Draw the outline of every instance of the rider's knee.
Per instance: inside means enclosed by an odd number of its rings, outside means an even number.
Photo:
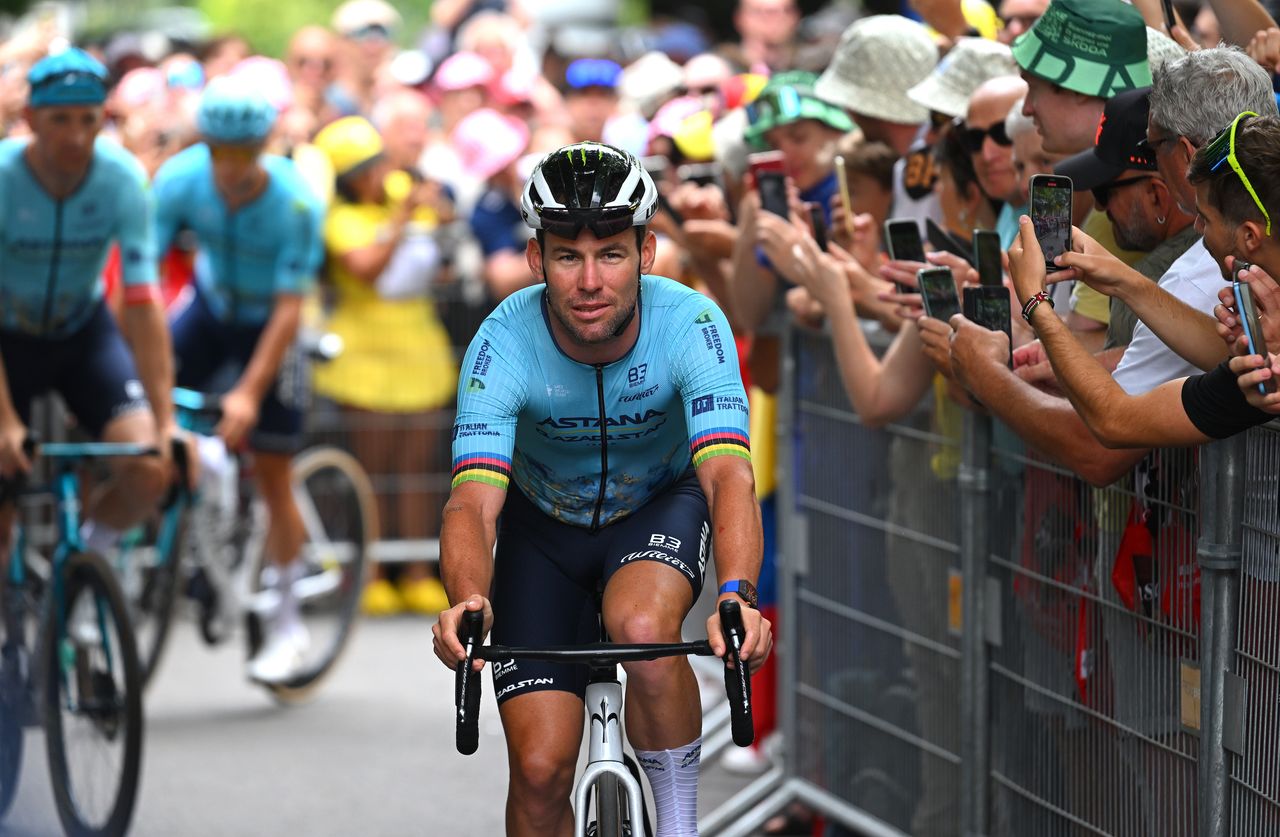
[[[136,498],[138,502],[147,505],[153,505],[159,502],[168,487],[168,474],[164,463],[156,457],[130,457],[121,461],[118,473],[129,495]]]
[[[651,610],[633,609],[620,616],[607,620],[610,637],[614,642],[625,643],[655,643],[679,641],[679,625],[673,625],[661,614]]]
[[[572,786],[576,764],[576,751],[573,758],[565,759],[553,753],[538,751],[542,748],[529,748],[531,750],[512,756],[512,789],[526,799],[526,803],[537,805],[540,800],[557,804],[567,798]]]

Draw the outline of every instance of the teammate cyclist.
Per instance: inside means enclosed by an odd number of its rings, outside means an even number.
[[[103,441],[157,446],[164,452],[175,427],[169,394],[173,379],[169,338],[157,285],[155,253],[150,228],[151,207],[143,168],[120,146],[97,136],[102,126],[107,74],[104,66],[81,50],[72,48],[39,60],[29,71],[30,94],[24,116],[33,137],[0,141],[0,390],[0,475],[27,471],[30,465],[22,450],[33,398],[51,390],[58,392],[85,431]],[[137,523],[159,500],[168,480],[161,460],[131,456],[113,464],[113,476],[92,499],[81,535],[87,549],[100,552],[113,548],[121,531]],[[113,240],[120,245],[125,301],[121,333],[103,301],[102,269]],[[6,562],[13,509],[0,510],[0,564]]]
[[[263,575],[263,584],[278,588],[281,606],[268,622],[265,642],[247,666],[250,678],[265,683],[283,683],[298,673],[308,641],[293,586],[304,572],[299,556],[305,534],[290,481],[291,456],[301,442],[302,412],[278,382],[282,361],[297,335],[303,297],[321,263],[323,209],[289,160],[261,152],[278,114],[264,95],[236,79],[217,79],[206,88],[198,105],[197,126],[204,141],[168,160],[157,173],[153,189],[156,200],[156,243],[164,251],[181,228],[193,229],[198,241],[194,284],[185,293],[171,325],[180,386],[208,388],[227,364],[238,377],[221,400],[222,418],[215,431],[232,448],[249,438],[258,486],[270,517],[265,549],[272,564]]]
[[[523,191],[522,214],[536,234],[525,250],[530,269],[546,283],[513,294],[482,324],[466,355],[461,372],[453,446],[455,475],[442,530],[441,570],[452,603],[434,628],[435,653],[450,668],[465,657],[456,635],[463,609],[482,610],[497,642],[515,644],[573,644],[596,640],[595,591],[603,581],[603,617],[610,636],[618,642],[679,642],[682,622],[700,592],[712,531],[721,599],[734,595],[753,607],[761,552],[761,525],[749,457],[747,404],[726,319],[709,299],[666,278],[643,275],[654,263],[656,240],[646,227],[656,208],[656,187],[633,156],[606,145],[582,142],[553,152],[540,162]],[[509,748],[508,835],[570,835],[573,821],[569,797],[580,745],[586,668],[511,660],[494,666],[494,685]],[[627,731],[657,801],[658,835],[695,835],[701,714],[697,684],[686,658],[627,664]],[[771,648],[770,623],[748,606],[743,657],[756,670]],[[713,648],[724,654],[717,614],[706,623]]]

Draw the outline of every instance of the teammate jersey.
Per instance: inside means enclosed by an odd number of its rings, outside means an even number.
[[[197,144],[174,156],[158,170],[153,187],[156,203],[155,239],[159,248],[168,249],[179,229],[188,228],[195,231],[199,244],[194,267],[195,282],[215,315],[222,321],[256,326],[269,320],[277,294],[303,294],[310,288],[323,257],[323,208],[291,161],[275,155],[263,155],[260,160],[268,175],[268,185],[255,200],[231,212],[214,185],[210,152],[205,144]]]
[[[510,479],[547,515],[573,525],[595,529],[623,519],[673,483],[690,467],[717,455],[737,455],[749,460],[748,408],[728,323],[718,307],[703,295],[664,277],[642,277],[638,341],[624,357],[610,364],[595,365],[576,362],[563,353],[552,337],[541,284],[510,295],[481,325],[466,354],[460,374],[457,417],[453,430],[453,486],[474,479],[506,489]]]
[[[123,280],[127,288],[156,285],[156,261],[150,226],[152,207],[146,188],[146,174],[140,164],[120,146],[104,138],[97,138],[91,164],[83,182],[71,195],[56,201],[40,186],[23,156],[28,139],[0,140],[0,330],[45,338],[65,338],[87,325],[104,293],[101,275],[111,243],[118,240],[122,253]]]

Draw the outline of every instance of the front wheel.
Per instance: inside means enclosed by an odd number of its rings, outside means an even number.
[[[126,604],[107,563],[97,554],[83,553],[72,555],[63,567],[62,597],[55,597],[46,610],[43,648],[45,729],[50,775],[59,816],[67,835],[112,837],[125,833],[131,820],[138,787],[142,742],[141,674]]]
[[[623,837],[627,809],[625,796],[617,776],[607,772],[601,774],[596,781],[595,788],[596,827],[595,832],[596,837]]]
[[[369,563],[368,550],[379,534],[373,489],[364,470],[352,456],[334,447],[320,446],[304,451],[292,464],[294,495],[307,536],[302,552],[303,571],[293,587],[309,640],[300,673],[285,683],[268,685],[274,696],[287,703],[304,700],[336,663],[352,633]],[[262,636],[258,607],[250,607],[248,633],[251,654],[255,652]],[[256,582],[252,601],[263,600]],[[262,567],[257,567],[252,578],[260,578]]]
[[[123,536],[117,554],[116,573],[129,608],[138,653],[143,687],[148,685],[158,665],[168,637],[176,596],[186,514],[185,502],[179,501],[168,510],[158,511],[143,523]]]

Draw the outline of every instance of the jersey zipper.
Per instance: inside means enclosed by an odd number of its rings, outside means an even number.
[[[591,531],[595,532],[599,530],[601,512],[605,494],[608,466],[607,439],[607,418],[605,408],[603,374],[604,364],[595,364],[600,430],[601,454],[601,472],[598,495],[592,522]]]
[[[61,245],[61,234],[64,204],[64,200],[60,199],[55,202],[55,219],[53,247],[50,259],[50,271],[49,280],[47,285],[42,324],[42,334],[47,334],[49,329],[53,311],[54,300],[56,295],[59,260]]]

